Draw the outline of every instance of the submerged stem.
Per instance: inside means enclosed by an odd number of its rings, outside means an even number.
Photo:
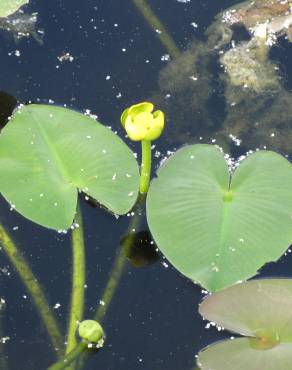
[[[142,161],[141,165],[140,184],[140,193],[145,195],[148,191],[150,182],[151,172],[151,141],[148,141],[144,140],[141,142],[142,148]]]
[[[70,315],[68,328],[66,354],[70,352],[75,348],[77,344],[76,335],[76,331],[78,327],[78,323],[83,320],[84,308],[85,265],[85,253],[84,234],[83,230],[82,215],[79,205],[77,209],[76,222],[80,225],[72,231],[72,258],[73,262],[72,275],[72,289],[70,309]]]
[[[132,246],[135,235],[136,234],[132,231],[138,229],[141,218],[142,217],[136,213],[132,219],[128,229],[130,236],[123,248],[124,249],[120,249],[117,255],[113,266],[111,271],[109,275],[109,279],[102,295],[101,301],[102,303],[97,310],[95,316],[95,321],[102,322],[111,303],[119,284],[122,275],[124,270],[125,266],[127,251]]]
[[[180,55],[180,51],[177,46],[175,42],[166,29],[160,20],[155,14],[151,8],[147,3],[146,0],[133,0],[134,4],[143,16],[147,22],[154,31],[158,30],[161,31],[158,36],[162,44],[168,52],[172,57],[177,57]]]
[[[132,219],[130,224],[128,228],[128,232],[132,236],[128,238],[127,242],[117,255],[113,266],[111,271],[109,275],[109,279],[102,295],[101,301],[103,304],[99,306],[94,317],[95,320],[101,323],[104,319],[116,292],[125,267],[126,260],[126,256],[128,251],[132,246],[135,235],[133,231],[138,228],[141,220],[141,208],[144,203],[145,197],[141,196],[136,210],[135,215]],[[74,361],[85,351],[87,347],[85,343],[81,342],[76,347],[61,360],[50,367],[46,370],[60,370],[65,369],[68,365]],[[82,368],[82,364],[85,359],[81,359],[81,364],[80,368]]]
[[[49,367],[47,370],[61,370],[65,369],[80,356],[80,354],[84,352],[87,348],[87,344],[84,342],[80,342],[74,349],[58,362]]]
[[[0,242],[10,261],[19,275],[29,294],[30,294],[47,331],[49,337],[54,349],[61,352],[63,344],[61,333],[56,320],[50,309],[44,293],[36,278],[30,268],[27,262],[20,252],[12,239],[0,223]]]
[[[8,366],[7,359],[5,355],[5,345],[4,343],[0,341],[0,369],[3,370],[8,370]],[[1,339],[4,335],[3,328],[4,316],[5,306],[5,302],[3,305],[1,301],[0,302],[0,337]]]

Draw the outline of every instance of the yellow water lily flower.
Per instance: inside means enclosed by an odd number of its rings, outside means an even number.
[[[159,110],[153,112],[154,106],[152,103],[147,102],[143,102],[132,106],[128,108],[122,113],[121,120],[122,124],[126,131],[130,139],[134,141],[143,141],[141,140],[151,141],[157,139],[161,134],[163,130],[164,126],[164,113]]]

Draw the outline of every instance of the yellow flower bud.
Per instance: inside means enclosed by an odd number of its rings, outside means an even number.
[[[143,141],[141,140],[151,141],[157,139],[161,134],[164,127],[164,113],[159,110],[153,112],[154,107],[152,103],[147,102],[143,102],[138,104],[134,105],[127,109],[122,113],[121,120],[122,124],[126,131],[130,139],[134,141]]]

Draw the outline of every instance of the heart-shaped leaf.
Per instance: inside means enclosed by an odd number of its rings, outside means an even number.
[[[6,17],[14,13],[22,6],[26,4],[28,4],[29,0],[0,0],[0,17]]]
[[[111,211],[117,214],[124,214],[132,208],[138,195],[139,179],[139,169],[133,154],[124,142],[109,129],[100,124],[93,119],[75,111],[59,107],[47,105],[29,105],[22,107],[16,111],[10,121],[1,132],[0,139],[0,191],[16,210],[26,217],[44,226],[56,229],[67,229],[71,224],[75,215],[78,189],[84,192],[97,200]]]
[[[200,306],[200,312],[203,317],[231,331],[245,335],[250,337],[222,341],[206,348],[199,353],[198,364],[202,370],[256,370],[260,369],[271,370],[286,370],[291,368],[292,356],[292,316],[291,312],[292,300],[292,279],[263,279],[255,280],[233,286],[211,295],[206,298]]]
[[[273,152],[265,151],[256,152],[243,161],[231,177],[224,155],[216,147],[209,145],[194,145],[185,147],[177,152],[160,168],[157,179],[152,182],[147,199],[147,218],[150,230],[159,248],[169,261],[182,273],[211,291],[215,291],[255,275],[258,269],[267,262],[277,260],[292,242],[292,166],[285,158]]]

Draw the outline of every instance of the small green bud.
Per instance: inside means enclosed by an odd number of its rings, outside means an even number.
[[[100,324],[96,321],[92,320],[85,320],[80,323],[78,331],[80,337],[87,342],[97,344],[98,347],[102,347],[104,342],[105,335],[103,329]]]

